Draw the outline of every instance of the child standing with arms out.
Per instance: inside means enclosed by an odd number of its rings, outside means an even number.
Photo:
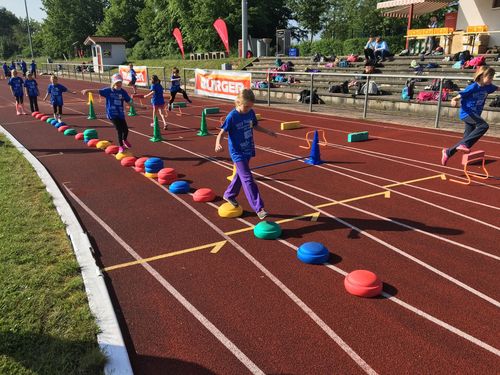
[[[18,77],[18,73],[15,69],[11,72],[13,77],[9,79],[8,84],[10,87],[11,91],[15,98],[16,102],[16,115],[22,115],[20,114],[26,115],[23,104],[23,98],[24,94],[23,89],[23,78]]]
[[[69,91],[66,87],[58,83],[58,77],[53,75],[51,78],[51,85],[50,83],[47,89],[47,92],[43,100],[45,101],[49,94],[50,96],[50,102],[53,107],[53,112],[55,120],[56,118],[60,122],[62,121],[63,93]],[[72,90],[71,94],[76,94],[76,92]]]
[[[164,125],[163,129],[167,131],[168,127],[165,117],[168,114],[164,114],[165,110],[164,89],[157,75],[152,75],[152,84],[150,88],[150,92],[143,97],[146,98],[152,95],[151,101],[153,108],[153,122],[156,115],[157,116],[160,115],[162,119]],[[154,122],[150,125],[154,126]]]
[[[111,87],[107,87],[99,90],[82,90],[82,94],[85,95],[90,92],[101,95],[101,96],[106,98],[106,110],[107,118],[111,120],[117,131],[119,146],[119,152],[123,152],[125,148],[129,148],[133,146],[127,141],[129,130],[125,118],[123,102],[132,103],[132,100],[127,91],[122,88],[122,76],[117,73],[112,76],[111,83]]]
[[[186,91],[181,88],[181,79],[179,75],[179,69],[175,67],[174,67],[172,71],[171,82],[170,92],[171,96],[168,107],[169,112],[172,108],[172,104],[174,101],[177,93],[182,93],[183,96],[185,100],[186,100],[190,103],[193,103],[192,102],[187,95]]]
[[[37,84],[37,82],[33,77],[32,73],[28,73],[27,79],[24,83],[25,90],[26,92],[26,96],[29,97],[30,105],[31,112],[39,111],[39,109],[37,99],[38,95],[39,97],[39,92]]]
[[[129,86],[132,87],[133,91],[133,94],[137,94],[136,85],[137,75],[134,69],[133,68],[133,63],[129,64],[129,73],[130,79]]]
[[[221,142],[224,133],[228,133],[228,144],[231,157],[236,168],[236,174],[223,195],[224,200],[225,200],[237,208],[238,204],[236,198],[240,191],[242,185],[248,201],[253,210],[257,213],[258,217],[262,220],[268,215],[264,208],[264,203],[261,198],[257,185],[254,180],[249,165],[250,158],[255,156],[255,150],[253,136],[253,130],[265,133],[271,136],[277,136],[274,132],[259,126],[255,113],[252,108],[255,101],[254,93],[248,89],[244,89],[238,95],[235,101],[235,109],[230,112],[227,116],[216,139],[215,151],[219,152],[223,150]]]
[[[449,148],[442,149],[442,154],[441,165],[446,165],[449,159],[458,151],[469,153],[472,146],[489,130],[489,125],[480,117],[488,94],[492,93],[500,89],[492,83],[495,74],[495,70],[485,66],[481,66],[474,75],[474,81],[451,100],[451,105],[455,108],[458,104],[458,100],[461,100],[461,106],[459,115],[461,120],[465,122],[465,129],[463,138],[455,145]]]

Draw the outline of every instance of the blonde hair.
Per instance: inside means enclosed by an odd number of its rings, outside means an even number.
[[[238,94],[235,100],[235,105],[238,107],[246,104],[250,102],[253,103],[255,102],[255,96],[252,90],[250,89],[242,89]]]
[[[494,77],[495,73],[495,71],[493,68],[485,66],[480,66],[482,67],[479,67],[474,75],[474,80],[475,82],[479,82],[484,77]]]

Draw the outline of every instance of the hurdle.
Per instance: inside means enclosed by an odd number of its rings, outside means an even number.
[[[290,121],[288,122],[282,122],[280,126],[282,131],[287,130],[295,129],[300,128],[301,124],[300,121]]]
[[[348,142],[357,142],[364,141],[368,140],[369,136],[369,135],[368,131],[362,131],[364,132],[349,133],[348,136]]]
[[[325,131],[320,129],[321,130],[315,130],[307,132],[305,138],[306,143],[307,141],[307,146],[298,146],[301,148],[307,149],[311,149],[311,145],[313,141],[315,132],[318,132],[318,135],[320,135],[322,139],[322,143],[318,141],[318,145],[322,146],[326,146],[328,143],[326,139],[326,136]],[[314,136],[310,137],[311,133]]]
[[[216,114],[220,113],[220,108],[216,107],[208,107],[203,109],[206,115],[211,114]]]
[[[463,170],[467,180],[466,182],[454,179],[450,179],[450,181],[461,184],[466,185],[470,185],[472,181],[471,176],[481,180],[485,180],[489,178],[489,174],[485,166],[485,150],[479,150],[477,151],[467,154],[462,155],[462,160]],[[469,165],[477,162],[481,162],[481,167],[484,172],[484,176],[473,173],[469,173],[468,168]]]

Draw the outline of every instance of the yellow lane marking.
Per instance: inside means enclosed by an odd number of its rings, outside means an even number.
[[[113,270],[127,267],[144,263],[166,258],[187,253],[201,250],[209,248],[212,248],[210,252],[215,254],[215,253],[219,252],[221,248],[225,245],[227,241],[223,239],[223,241],[216,242],[204,245],[182,250],[177,251],[163,254],[148,258],[145,258],[135,261],[128,262],[104,268],[104,271],[109,271]]]
[[[403,185],[407,185],[410,184],[427,180],[439,178],[442,180],[446,180],[446,175],[444,174],[439,174],[437,175],[431,176],[417,179],[406,181],[388,185],[385,185],[384,188],[389,188]]]
[[[370,198],[382,195],[386,198],[390,198],[390,191],[382,191],[384,192],[380,192],[362,196],[346,199],[345,200],[335,201],[329,202],[315,206],[315,208],[321,208],[334,205],[351,202],[363,199]]]

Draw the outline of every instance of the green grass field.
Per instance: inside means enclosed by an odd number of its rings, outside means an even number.
[[[102,374],[106,359],[100,351],[96,339],[98,328],[90,311],[78,265],[61,221],[44,186],[30,165],[21,154],[0,133],[0,374],[51,374]]]

